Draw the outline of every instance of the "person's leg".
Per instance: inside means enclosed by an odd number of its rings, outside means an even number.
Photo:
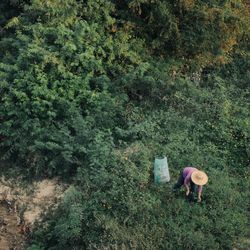
[[[195,201],[195,194],[197,191],[197,185],[195,184],[191,181],[190,184],[190,192],[189,197],[188,197],[190,201]]]
[[[179,177],[177,181],[173,187],[173,191],[175,191],[179,189],[180,189],[184,182],[183,174],[181,170]]]
[[[190,190],[192,193],[196,193],[198,188],[196,184],[194,184],[191,180],[190,185],[191,186]]]

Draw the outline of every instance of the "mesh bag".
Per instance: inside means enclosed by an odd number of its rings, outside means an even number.
[[[169,170],[168,166],[167,157],[163,157],[165,158],[155,158],[154,165],[154,182],[157,183],[165,183],[170,181],[170,177]]]

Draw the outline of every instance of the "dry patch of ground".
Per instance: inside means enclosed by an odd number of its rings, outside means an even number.
[[[65,191],[67,186],[59,182],[58,179],[47,179],[35,182],[29,185],[24,187],[18,184],[16,180],[6,180],[3,176],[0,180],[0,250],[6,250],[10,249],[23,250],[26,238],[32,229],[35,222],[39,222],[45,213],[56,208]]]

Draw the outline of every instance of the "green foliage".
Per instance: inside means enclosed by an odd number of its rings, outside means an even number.
[[[150,51],[160,56],[167,55],[176,55],[179,57],[185,57],[188,61],[193,60],[195,65],[201,67],[216,63],[225,63],[230,57],[229,53],[247,28],[247,18],[245,18],[248,13],[246,6],[243,1],[199,1],[189,0],[171,1],[131,0],[126,4],[120,2],[124,1],[118,1],[118,7],[122,9],[127,8],[128,11],[122,15],[124,22],[131,22],[135,34],[141,36],[146,39]]]
[[[16,39],[9,44],[9,39],[1,41],[3,45],[9,48],[11,52],[5,51],[4,63],[1,63],[1,117],[3,121],[0,133],[7,139],[2,143],[5,150],[4,158],[13,157],[25,163],[27,169],[31,168],[31,172],[51,174],[57,172],[68,172],[68,163],[72,163],[72,159],[77,152],[73,143],[80,128],[72,126],[79,124],[79,119],[86,118],[84,122],[89,120],[87,130],[91,130],[91,121],[98,126],[112,128],[116,113],[120,110],[116,100],[106,91],[107,85],[102,88],[94,86],[104,78],[108,85],[109,79],[105,74],[104,61],[107,65],[117,59],[108,53],[113,41],[106,37],[104,27],[100,29],[95,23],[88,23],[84,20],[77,20],[77,14],[71,1],[59,13],[64,19],[66,14],[69,22],[59,23],[58,13],[54,13],[55,3],[48,4],[43,8],[40,2],[35,1],[32,6],[27,7],[27,13],[21,21],[23,25],[18,29]],[[44,19],[40,20],[41,10],[45,12],[52,11],[48,16],[44,15]],[[92,114],[93,109],[95,114],[88,119],[88,114]],[[113,118],[108,112],[113,109]],[[64,143],[59,142],[63,137]],[[17,53],[9,55],[12,51]],[[32,16],[28,15],[32,10]],[[98,52],[93,48],[99,48]],[[44,166],[49,167],[43,170]]]
[[[247,225],[248,214],[246,201],[249,196],[249,126],[249,38],[247,31],[246,5],[245,1],[150,1],[146,0],[123,1],[90,0],[86,1],[34,0],[29,3],[21,1],[14,12],[10,11],[11,0],[1,4],[4,29],[0,43],[0,137],[1,157],[13,164],[26,176],[44,177],[61,176],[70,179],[71,185],[58,209],[44,219],[44,223],[33,232],[30,249],[109,249],[113,247],[141,249],[230,249],[241,246],[248,236]],[[176,196],[170,190],[170,185],[158,186],[153,185],[152,167],[156,155],[167,155],[173,182],[185,165],[194,165],[205,170],[209,176],[209,183],[204,191],[204,198],[202,204],[188,203],[183,197],[183,192]]]

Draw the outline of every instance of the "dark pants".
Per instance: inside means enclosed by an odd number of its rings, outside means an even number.
[[[176,184],[173,186],[173,190],[175,191],[181,188],[181,187],[184,183],[184,181],[183,172],[181,171],[178,179]],[[194,200],[194,195],[197,191],[198,187],[197,189],[197,185],[192,182],[192,179],[190,182],[190,192],[188,197],[190,200]]]

